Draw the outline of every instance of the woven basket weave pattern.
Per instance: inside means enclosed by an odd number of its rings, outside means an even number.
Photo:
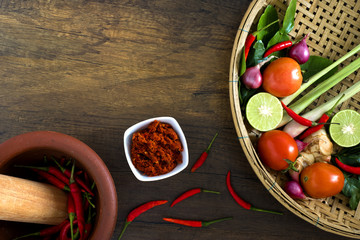
[[[288,209],[298,216],[324,230],[349,237],[360,239],[360,207],[356,210],[351,210],[348,206],[348,198],[341,194],[322,200],[316,200],[296,201],[291,198],[283,191],[282,186],[287,179],[285,175],[268,169],[263,166],[256,152],[252,141],[253,135],[243,119],[238,92],[238,74],[239,62],[244,43],[248,33],[252,30],[267,4],[271,4],[276,8],[280,19],[283,18],[289,1],[265,0],[255,0],[251,4],[240,26],[234,45],[230,69],[230,101],[235,127],[238,135],[239,141],[250,164],[260,180],[273,196]],[[310,54],[325,57],[335,61],[360,43],[360,1],[350,0],[341,1],[329,0],[298,0],[296,10],[295,27],[290,34],[291,40],[298,40],[310,33],[307,43],[310,50]],[[306,111],[310,110],[336,96],[355,83],[360,80],[360,69],[346,78],[314,102]],[[334,110],[335,112],[341,109],[354,109],[360,112],[360,92]],[[357,54],[340,64],[339,69],[360,56]]]

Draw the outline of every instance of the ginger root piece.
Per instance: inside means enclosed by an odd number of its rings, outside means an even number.
[[[331,158],[331,154],[333,153],[333,144],[327,134],[323,128],[318,131],[305,138],[302,142],[308,143],[308,144],[303,151],[299,153],[299,157],[296,160],[294,167],[299,170],[296,172],[290,169],[289,173],[294,180],[297,180],[300,173],[304,168],[316,162],[330,162]]]

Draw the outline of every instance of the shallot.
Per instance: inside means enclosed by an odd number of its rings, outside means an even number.
[[[308,33],[301,41],[297,43],[292,46],[289,52],[289,57],[293,58],[295,60],[300,64],[302,64],[308,61],[310,56],[310,54],[309,49],[306,42],[306,38],[310,35]]]
[[[308,198],[305,195],[301,186],[298,182],[294,181],[289,181],[285,183],[284,189],[288,195],[294,199],[303,199],[301,200]]]
[[[245,73],[241,76],[242,83],[248,88],[251,89],[255,89],[259,88],[262,84],[263,80],[262,75],[260,70],[262,66],[272,59],[275,56],[272,56],[270,57],[264,61],[263,61],[252,67],[246,69]]]
[[[301,152],[304,150],[309,143],[306,143],[297,139],[295,139],[296,143],[298,147],[298,151]]]

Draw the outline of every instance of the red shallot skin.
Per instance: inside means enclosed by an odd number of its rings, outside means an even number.
[[[297,144],[299,153],[303,151],[309,143],[306,143],[297,139],[295,139],[295,140]]]
[[[257,65],[246,69],[245,73],[241,76],[241,80],[244,85],[248,88],[251,89],[255,89],[259,88],[262,84],[263,80],[261,70],[260,72],[261,67],[274,58],[276,58],[273,56],[271,56],[259,63]]]
[[[309,49],[306,42],[306,38],[307,38],[309,34],[307,34],[301,41],[296,44],[292,46],[289,52],[289,57],[293,58],[295,60],[300,64],[304,64],[305,63],[309,60],[310,54]]]
[[[300,173],[295,171],[291,169],[289,170],[289,174],[292,180],[298,182],[299,184],[300,180]]]
[[[247,88],[251,89],[255,89],[259,88],[262,84],[263,80],[262,81],[262,76],[260,71],[260,67],[261,66],[257,65],[256,66],[248,68],[245,72],[241,77],[242,82]]]
[[[288,195],[294,199],[306,199],[307,197],[305,195],[301,186],[298,182],[294,181],[289,181],[285,184],[284,189]]]

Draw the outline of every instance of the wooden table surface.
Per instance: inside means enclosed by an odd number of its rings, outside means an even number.
[[[234,39],[241,20],[251,0],[185,0],[86,1],[76,0],[72,1],[40,0],[16,1],[2,0],[0,7],[0,142],[22,133],[38,130],[49,130],[61,132],[78,138],[95,150],[107,165],[115,181],[118,195],[118,220],[112,239],[116,239],[122,229],[127,213],[135,207],[150,200],[165,199],[170,202],[185,190],[197,187],[220,191],[220,195],[205,193],[193,197],[170,209],[169,204],[154,209],[139,217],[128,227],[123,239],[277,239],[344,239],[343,237],[326,232],[294,215],[275,200],[263,186],[250,167],[238,141],[234,127],[230,108],[228,86],[230,58]],[[128,127],[142,120],[159,116],[172,116],[179,122],[186,136],[190,155],[190,164],[183,172],[166,180],[151,182],[140,182],[132,174],[125,158],[123,146],[123,134]],[[225,178],[228,169],[232,174],[232,182],[237,192],[255,206],[284,212],[282,216],[244,210],[236,204],[226,189]],[[220,223],[201,229],[180,226],[162,221],[162,217],[170,217],[208,220],[231,216],[233,220]],[[206,162],[196,173],[190,173],[191,167],[217,131],[219,134]]]

